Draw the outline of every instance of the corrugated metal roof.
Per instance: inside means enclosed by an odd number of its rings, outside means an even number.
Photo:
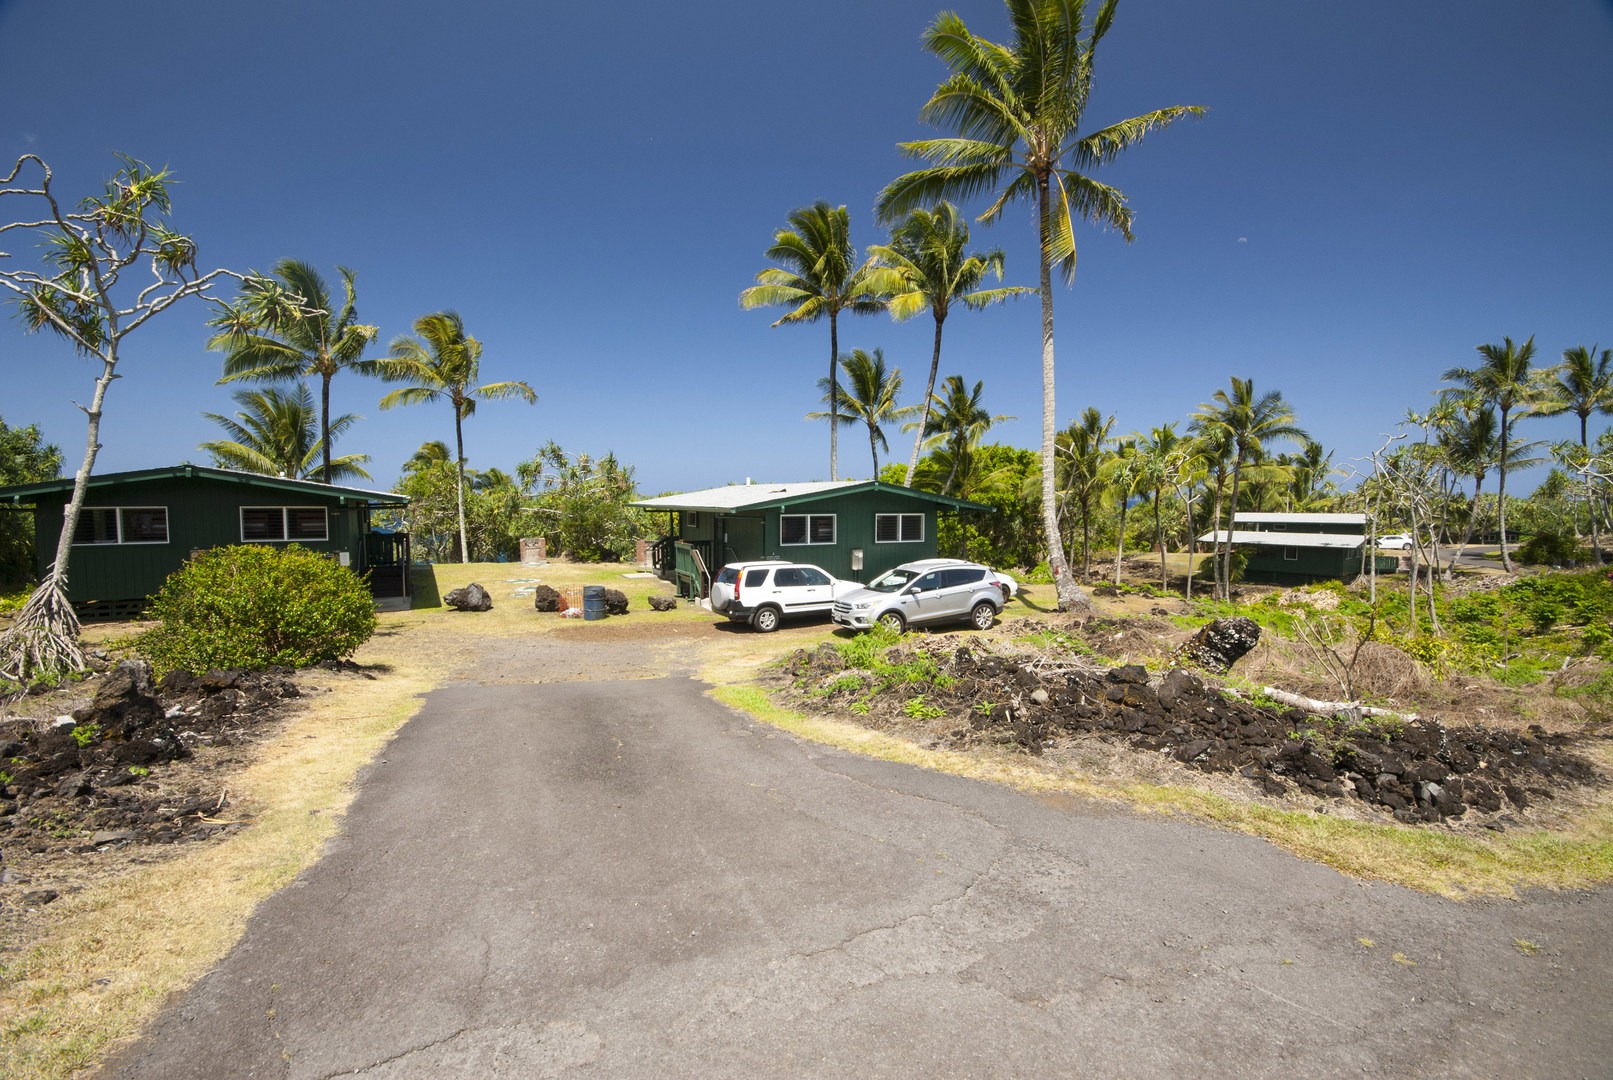
[[[636,501],[630,504],[643,509],[724,512],[809,502],[854,490],[869,490],[941,504],[952,508],[991,512],[992,508],[985,505],[913,489],[871,481],[819,481],[814,482],[732,485]]]
[[[1249,530],[1234,530],[1232,534],[1231,544],[1241,545],[1284,547],[1351,549],[1363,546],[1367,540],[1364,536],[1347,534],[1328,533],[1269,532]],[[1216,543],[1225,541],[1227,533],[1224,529],[1206,533],[1198,538],[1199,543]]]
[[[1241,523],[1252,524],[1337,524],[1366,525],[1367,515],[1359,513],[1320,513],[1276,512],[1262,513],[1240,512],[1234,515],[1234,526]]]

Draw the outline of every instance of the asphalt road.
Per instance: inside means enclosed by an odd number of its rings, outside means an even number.
[[[235,951],[105,1070],[118,1078],[734,1077],[1294,1076],[1608,1077],[1613,1053],[1613,892],[1534,896],[1520,902],[1452,903],[1392,887],[1363,885],[1254,840],[1179,821],[1036,797],[806,744],[712,704],[689,678],[456,687],[434,693],[366,777],[339,839],[303,878],[262,905]]]

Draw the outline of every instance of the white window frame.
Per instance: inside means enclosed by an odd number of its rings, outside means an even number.
[[[146,546],[167,545],[171,540],[171,531],[169,527],[168,507],[150,505],[120,506],[82,506],[77,524],[81,527],[86,513],[111,512],[113,516],[115,539],[103,542],[80,542],[75,539],[70,546],[77,547]],[[124,540],[124,513],[135,511],[161,511],[163,516],[163,526],[164,538],[160,540]]]
[[[831,546],[837,543],[838,537],[837,514],[807,514],[781,514],[779,520],[780,546]],[[803,519],[805,523],[805,539],[800,541],[789,541],[785,539],[785,520],[793,518]],[[813,540],[813,521],[815,520],[827,519],[830,523],[830,534],[827,540]]]
[[[318,506],[240,506],[238,510],[238,523],[242,543],[325,543],[330,541],[330,516],[328,507]],[[244,516],[247,511],[277,511],[280,516],[281,535],[277,537],[247,537]],[[291,511],[316,511],[322,514],[325,528],[323,535],[318,537],[304,536],[290,536],[290,515]]]
[[[924,539],[925,517],[924,513],[876,513],[874,534],[875,544],[888,543],[922,543]],[[893,540],[879,540],[880,526],[880,520],[887,518],[897,518],[897,538]],[[916,518],[918,522],[918,535],[914,537],[903,536],[903,519]]]
[[[1294,546],[1285,546],[1283,549],[1283,559],[1286,561],[1299,561],[1300,557],[1299,548]]]

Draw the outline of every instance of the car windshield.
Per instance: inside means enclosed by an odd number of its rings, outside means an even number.
[[[906,585],[918,576],[917,572],[899,567],[886,572],[868,585],[871,590],[884,593],[893,593],[899,591]]]

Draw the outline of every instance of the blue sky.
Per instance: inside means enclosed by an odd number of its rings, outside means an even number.
[[[804,419],[828,362],[828,325],[769,328],[777,313],[740,311],[737,300],[790,209],[821,199],[850,207],[856,244],[882,239],[871,209],[879,187],[909,166],[894,144],[928,134],[916,114],[945,71],[917,42],[942,0],[568,4],[511,2],[48,3],[0,0],[0,159],[39,153],[73,199],[98,187],[118,150],[174,170],[174,224],[197,239],[204,267],[267,268],[284,256],[357,270],[361,315],[388,341],[425,313],[454,307],[484,345],[484,380],[526,379],[539,403],[489,402],[465,426],[470,465],[509,469],[551,438],[570,451],[617,452],[648,494],[742,481],[827,479],[827,429]],[[1542,364],[1574,345],[1613,342],[1613,8],[1604,0],[1316,3],[1125,0],[1099,54],[1092,126],[1171,104],[1206,104],[1210,117],[1155,134],[1100,176],[1131,197],[1137,241],[1085,229],[1075,285],[1056,294],[1060,424],[1095,404],[1125,432],[1185,418],[1234,374],[1281,392],[1342,465],[1367,454],[1410,408],[1426,408],[1443,369],[1474,362],[1476,344],[1535,335]],[[234,411],[206,342],[206,306],[192,300],[130,338],[109,402],[97,472],[208,460],[196,445],[219,434],[201,413]],[[1019,418],[992,433],[1003,442],[1034,447],[1041,423],[1037,307],[1033,298],[948,320],[941,372],[985,381],[987,407]],[[11,318],[0,322],[0,415],[11,425],[35,423],[77,463],[94,370],[51,337],[29,337]],[[378,411],[383,384],[346,375],[335,382],[335,409],[364,416],[337,450],[368,453],[380,487],[424,439],[452,437],[448,406]],[[920,393],[933,329],[926,317],[899,326],[882,317],[843,320],[841,349],[880,347]],[[974,232],[975,246],[1005,248],[1009,283],[1035,284],[1034,225],[1028,206]],[[1007,22],[997,0],[958,0],[954,7],[977,33],[1004,40]],[[865,442],[842,437],[841,475],[869,474]],[[1568,438],[1572,420],[1524,423],[1525,437]]]

